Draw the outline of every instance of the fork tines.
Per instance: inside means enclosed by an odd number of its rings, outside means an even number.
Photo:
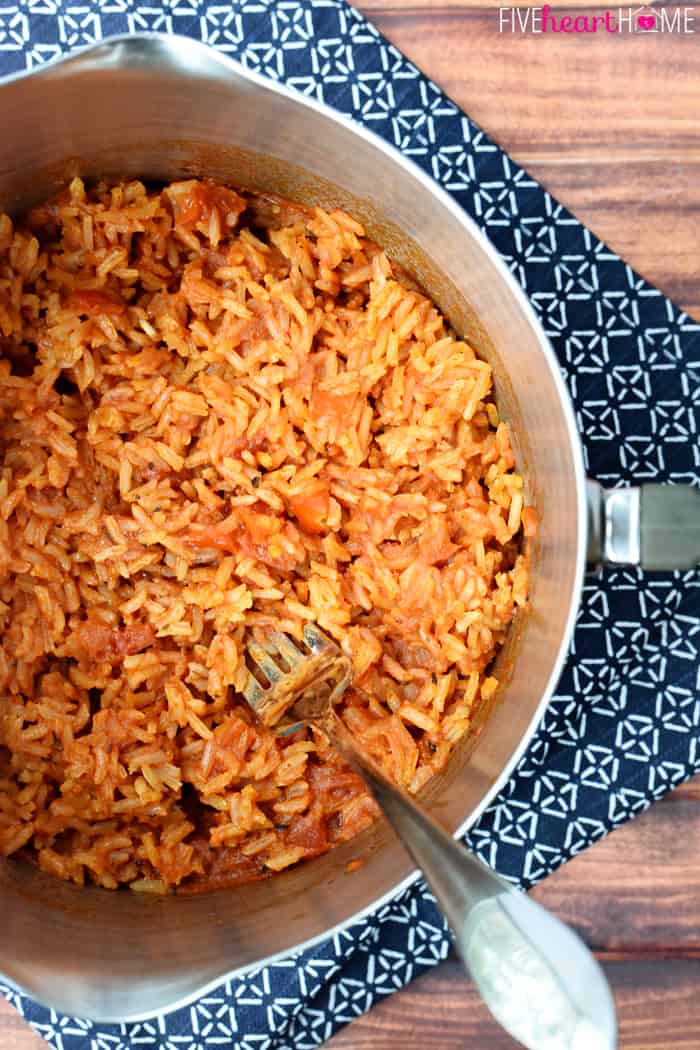
[[[248,677],[243,690],[245,698],[265,726],[275,726],[290,709],[298,705],[299,719],[320,720],[342,695],[350,681],[350,662],[337,644],[329,638],[315,624],[306,624],[303,630],[303,642],[299,642],[282,632],[272,632],[264,645],[252,640],[247,644],[248,664]]]

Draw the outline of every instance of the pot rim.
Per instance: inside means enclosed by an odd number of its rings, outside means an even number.
[[[92,70],[124,67],[147,53],[152,63],[164,72],[189,78],[216,79],[232,73],[261,89],[277,93],[341,125],[385,155],[419,182],[424,191],[436,198],[468,235],[478,242],[506,288],[514,298],[537,340],[559,396],[574,466],[577,505],[576,566],[566,623],[543,694],[517,747],[480,801],[454,831],[454,838],[462,838],[504,786],[530,744],[557,685],[570,647],[583,588],[587,525],[586,491],[583,453],[572,402],[551,343],[526,294],[484,232],[446,190],[411,159],[363,125],[328,106],[250,69],[212,46],[182,35],[153,32],[139,32],[131,34],[114,34],[37,67],[0,78],[0,88],[28,78],[50,78],[78,73],[87,62]],[[421,873],[415,869],[381,896],[332,927],[303,942],[248,965],[225,972],[159,1010],[111,1017],[103,1015],[99,1023],[142,1021],[183,1008],[225,982],[250,971],[303,952],[369,916],[417,882]],[[14,987],[23,990],[22,986],[0,971],[0,976]]]

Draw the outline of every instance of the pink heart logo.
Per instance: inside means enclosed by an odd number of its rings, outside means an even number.
[[[655,27],[655,15],[640,15],[638,18],[638,24],[641,29],[645,30],[649,30]]]

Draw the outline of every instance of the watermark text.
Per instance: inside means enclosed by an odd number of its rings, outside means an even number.
[[[576,14],[552,9],[551,5],[546,4],[541,7],[499,7],[499,33],[530,33],[535,34],[552,33],[581,34],[608,33],[664,33],[687,34],[696,33],[694,7],[655,8],[643,7],[613,8],[597,13]]]

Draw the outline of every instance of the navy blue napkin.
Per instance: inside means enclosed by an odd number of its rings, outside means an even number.
[[[79,4],[64,0],[9,0],[0,11],[0,75],[20,71],[111,34],[147,30],[180,33],[205,41],[252,68],[344,112],[397,146],[447,189],[494,243],[527,293],[551,339],[575,403],[589,473],[610,487],[633,479],[700,483],[700,328],[611,252],[511,159],[344,0],[239,0],[226,4],[196,0],[104,0]],[[626,568],[589,577],[568,664],[538,733],[509,783],[471,832],[469,842],[496,870],[528,887],[700,768],[700,573],[649,574]],[[104,1026],[55,1014],[8,988],[0,989],[56,1050],[220,1050],[301,1050],[319,1045],[343,1025],[445,957],[450,949],[445,926],[422,884],[417,883],[365,919],[317,947],[224,984],[192,1006],[148,1023]]]

